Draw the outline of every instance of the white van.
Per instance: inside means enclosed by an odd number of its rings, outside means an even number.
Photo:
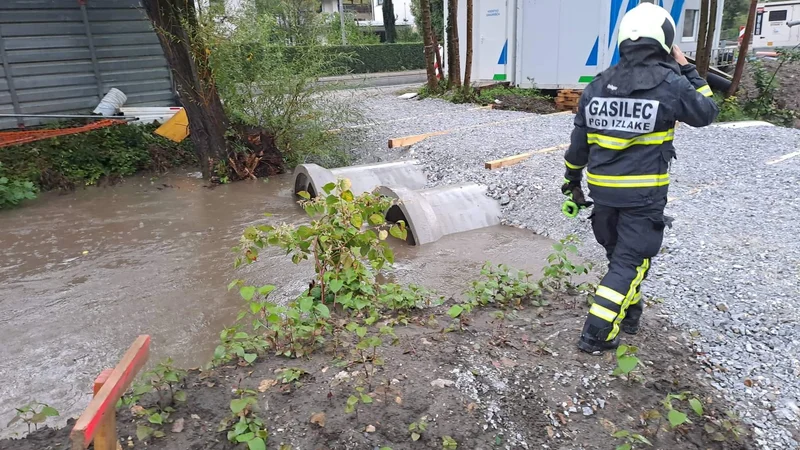
[[[792,47],[800,44],[800,26],[788,27],[787,22],[800,20],[800,0],[786,1],[763,3],[758,4],[753,40],[753,48],[758,49],[788,47]]]

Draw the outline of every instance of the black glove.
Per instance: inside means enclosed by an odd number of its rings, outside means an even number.
[[[578,207],[583,208],[587,208],[592,206],[594,202],[587,201],[579,182],[568,182],[563,184],[561,188],[562,193],[570,198]]]

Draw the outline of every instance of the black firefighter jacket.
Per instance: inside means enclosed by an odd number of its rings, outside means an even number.
[[[675,122],[680,121],[694,127],[706,126],[714,121],[719,111],[710,88],[691,63],[682,67],[653,41],[643,39],[639,41],[625,41],[620,45],[621,62],[597,76],[585,89],[580,99],[570,146],[565,155],[566,172],[565,177],[568,182],[580,182],[584,167],[592,201],[602,205],[620,208],[644,206],[667,198],[670,162],[676,156],[673,144]]]

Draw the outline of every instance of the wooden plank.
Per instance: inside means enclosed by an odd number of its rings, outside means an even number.
[[[94,450],[117,450],[120,445],[116,430],[116,412],[115,410],[105,415],[97,429],[93,442],[93,446]],[[93,390],[94,396],[97,396],[106,382],[113,373],[113,369],[106,369],[95,379]]]
[[[517,164],[529,158],[534,153],[530,152],[514,155],[496,160],[485,162],[485,169],[491,170],[509,166]]]
[[[563,149],[569,146],[569,144],[561,144],[559,145],[525,153],[518,154],[496,160],[485,162],[485,168],[491,170],[517,164],[528,159],[534,154],[539,154],[546,153]]]
[[[796,151],[788,154],[786,154],[776,159],[770,161],[765,164],[770,165],[771,165],[782,162],[788,159],[792,158],[796,156],[800,156],[800,151]]]
[[[392,148],[408,146],[412,145],[428,138],[429,137],[447,134],[451,131],[438,131],[440,132],[435,132],[409,136],[399,138],[389,139],[388,142],[388,147]]]
[[[109,375],[93,399],[78,419],[70,435],[72,442],[72,450],[82,450],[87,448],[98,432],[98,428],[108,414],[114,414],[117,401],[129,387],[138,372],[148,359],[151,339],[149,335],[140,335],[124,355],[118,364]]]

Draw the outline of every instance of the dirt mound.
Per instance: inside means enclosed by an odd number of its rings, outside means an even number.
[[[495,103],[493,107],[495,109],[504,110],[521,111],[539,114],[546,114],[558,112],[552,99],[548,98],[529,96],[507,95],[502,95],[497,98],[499,103]]]
[[[452,324],[445,307],[422,312],[406,326],[396,326],[397,343],[376,349],[382,365],[358,362],[344,351],[333,361],[331,351],[317,351],[310,359],[260,358],[250,367],[225,367],[209,372],[191,371],[186,381],[187,402],[180,404],[169,419],[183,422],[178,432],[174,424],[164,424],[165,437],[139,443],[136,437],[137,419],[127,410],[121,410],[118,422],[123,448],[182,450],[245,448],[228,442],[225,431],[219,431],[220,422],[231,417],[232,390],[243,387],[257,392],[259,414],[269,431],[268,448],[293,449],[362,449],[455,448],[442,445],[455,442],[458,449],[493,449],[574,448],[605,450],[624,444],[624,437],[612,437],[613,433],[628,431],[640,434],[658,449],[751,449],[746,431],[738,441],[726,418],[727,407],[708,384],[707,370],[696,362],[690,337],[679,335],[649,307],[639,336],[623,336],[625,342],[639,346],[641,363],[631,380],[610,375],[617,364],[613,354],[594,356],[577,352],[574,344],[587,310],[574,299],[552,299],[553,305],[502,312],[486,308],[474,312],[465,331],[446,331]],[[43,429],[19,441],[0,441],[0,450],[68,449],[68,430]],[[690,392],[685,400],[671,400],[675,410],[689,421],[674,428],[668,424],[673,417],[663,403],[668,395]],[[286,384],[280,380],[283,368],[299,369],[300,379]],[[352,395],[369,401],[359,402],[351,413],[344,412]],[[702,403],[701,417],[687,401],[694,397]],[[368,399],[354,390],[358,379]]]
[[[775,76],[777,84],[775,95],[776,102],[778,107],[792,110],[800,114],[800,61],[786,63],[780,68]],[[756,87],[753,66],[749,64],[745,69],[741,84],[740,93],[738,96],[741,101],[755,100],[760,96],[760,92]],[[762,64],[770,78],[778,68],[779,61],[762,60]]]

